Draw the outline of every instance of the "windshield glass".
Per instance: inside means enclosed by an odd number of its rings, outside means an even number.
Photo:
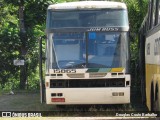
[[[53,42],[53,60],[52,65],[54,69],[61,68],[66,68],[64,69],[71,68],[105,68],[122,67],[126,67],[126,65],[128,61],[128,45],[127,32],[101,32],[103,33],[97,32],[85,32],[87,33],[81,32],[64,33],[60,33],[56,32],[58,33],[54,33],[52,38]]]
[[[105,9],[103,10],[88,10],[70,11],[49,11],[49,22],[48,27],[51,28],[58,28],[75,27],[98,27],[115,26],[119,26],[121,27],[128,26],[128,19],[127,10],[121,9]]]
[[[53,36],[53,47],[55,55],[54,57],[56,58],[55,61],[58,61],[52,66],[55,68],[66,68],[74,66],[72,65],[77,65],[81,63],[85,63],[86,51],[86,43],[85,34],[83,33],[55,33]]]

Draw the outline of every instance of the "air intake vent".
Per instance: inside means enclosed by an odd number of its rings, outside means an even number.
[[[89,76],[91,78],[99,78],[100,77],[101,78],[106,76],[108,74],[106,73],[90,73]]]
[[[68,77],[73,78],[84,78],[84,74],[80,73],[78,74],[67,74]]]

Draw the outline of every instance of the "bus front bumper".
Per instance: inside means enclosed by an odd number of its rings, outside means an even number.
[[[130,103],[130,87],[113,87],[111,88],[52,88],[46,89],[46,103],[48,104],[63,105],[67,105],[71,104],[71,105],[75,104],[79,105],[77,104],[126,104]]]

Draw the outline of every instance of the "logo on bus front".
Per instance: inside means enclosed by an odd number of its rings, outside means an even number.
[[[105,27],[101,28],[95,27],[97,28],[91,28],[86,31],[118,31],[119,29],[120,28],[112,27]]]

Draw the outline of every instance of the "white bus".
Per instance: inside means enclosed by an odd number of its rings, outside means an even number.
[[[72,2],[55,4],[48,7],[47,14],[46,32],[47,36],[46,45],[46,57],[45,90],[46,102],[47,104],[64,105],[93,104],[126,104],[130,103],[130,88],[131,82],[129,72],[129,44],[128,33],[129,29],[127,8],[125,4],[120,2],[98,1],[82,1],[78,2]]]

